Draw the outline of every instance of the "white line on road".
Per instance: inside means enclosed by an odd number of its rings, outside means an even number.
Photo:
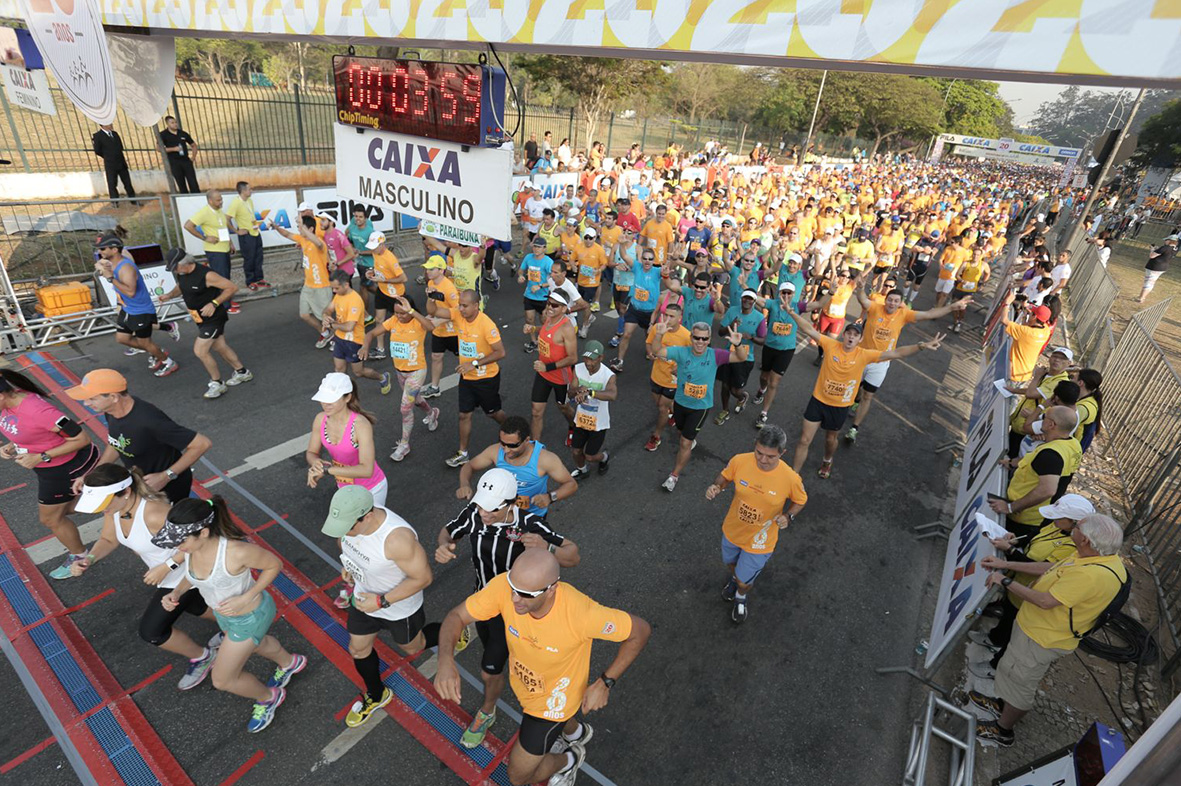
[[[35,564],[39,565],[57,559],[64,558],[68,551],[54,537],[41,542],[28,546],[25,551]],[[89,545],[96,541],[101,533],[103,519],[99,518],[85,523],[78,527],[80,537],[84,545]]]
[[[323,748],[319,759],[311,769],[311,773],[337,761],[356,745],[383,721],[390,717],[385,711],[377,711],[368,722],[361,726],[353,728],[348,727]]]

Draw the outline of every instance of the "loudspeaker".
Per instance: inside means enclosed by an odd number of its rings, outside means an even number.
[[[1090,152],[1092,157],[1099,162],[1097,166],[1091,168],[1088,172],[1088,183],[1093,186],[1096,182],[1102,165],[1108,158],[1112,158],[1112,169],[1119,166],[1127,160],[1135,150],[1138,138],[1138,134],[1130,134],[1126,136],[1118,151],[1114,150],[1116,140],[1119,134],[1119,129],[1114,129],[1105,133],[1096,139]]]

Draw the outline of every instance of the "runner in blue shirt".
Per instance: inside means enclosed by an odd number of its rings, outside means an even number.
[[[533,327],[538,314],[543,316],[549,294],[548,283],[553,265],[553,260],[545,253],[546,243],[545,239],[539,235],[533,239],[530,253],[523,257],[519,270],[518,282],[525,286],[523,299],[527,327]],[[536,351],[536,343],[529,339],[524,346],[526,352]]]
[[[754,308],[759,296],[753,288],[741,292],[740,301],[733,303],[722,317],[721,324],[739,332],[742,337],[742,345],[748,348],[747,360],[730,364],[718,373],[722,383],[721,392],[722,407],[715,419],[715,425],[722,425],[730,418],[730,396],[735,396],[734,414],[740,413],[748,403],[749,395],[744,389],[754,365],[754,343],[762,344],[766,336],[766,323],[762,311]]]
[[[711,330],[708,324],[698,323],[691,326],[691,347],[665,347],[661,343],[668,328],[667,323],[661,319],[653,330],[647,347],[649,355],[677,363],[677,389],[674,397],[673,412],[674,424],[681,436],[675,465],[672,472],[661,486],[670,493],[675,489],[680,473],[687,464],[696,442],[696,437],[705,422],[713,402],[713,385],[720,368],[727,364],[746,362],[751,348],[743,342],[743,335],[724,326],[718,331],[731,343],[728,349],[710,349]]]
[[[763,406],[754,426],[761,429],[767,422],[769,410],[776,396],[778,386],[792,359],[796,346],[798,331],[790,312],[799,310],[798,291],[791,280],[784,280],[778,286],[776,299],[759,297],[756,302],[756,308],[766,312],[766,335],[762,352],[759,388],[754,397],[754,404]]]
[[[633,268],[633,279],[628,307],[624,319],[625,325],[623,335],[618,346],[618,356],[607,366],[614,372],[621,373],[625,356],[632,336],[638,325],[646,333],[651,324],[651,319],[658,302],[662,277],[662,270],[656,263],[655,249],[642,248],[640,254],[640,266]]]

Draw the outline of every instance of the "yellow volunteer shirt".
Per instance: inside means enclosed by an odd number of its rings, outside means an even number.
[[[230,248],[228,224],[226,214],[221,210],[216,210],[207,204],[192,215],[189,220],[203,231],[206,238],[203,243],[205,252],[229,252]]]
[[[236,196],[230,203],[225,212],[228,217],[232,219],[238,228],[247,230],[250,235],[259,236],[258,223],[252,199],[243,200]]]
[[[1119,591],[1120,585],[1128,580],[1126,569],[1117,554],[1112,556],[1076,557],[1059,562],[1039,578],[1032,588],[1036,591],[1050,592],[1061,604],[1050,609],[1043,609],[1032,603],[1023,603],[1015,621],[1034,642],[1048,649],[1075,650],[1079,642],[1070,629],[1084,634]]]

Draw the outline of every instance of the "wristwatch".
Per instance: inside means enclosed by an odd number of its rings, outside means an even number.
[[[550,492],[549,493],[549,497],[551,502],[556,502],[557,500],[557,491],[552,491]]]
[[[52,461],[53,457],[46,452],[41,452],[40,457],[42,463],[48,463]]]
[[[165,560],[165,564],[169,567],[170,570],[175,570],[181,567],[180,563],[178,563],[170,556]]]
[[[385,609],[390,608],[391,604],[388,600],[384,594],[379,596],[379,605],[381,609]]]
[[[171,480],[176,480],[178,476],[171,468],[167,468],[163,473]]]
[[[616,683],[616,679],[613,679],[607,676],[605,672],[601,674],[600,678],[605,685],[608,689],[612,689]]]
[[[1013,583],[1013,578],[1008,576],[1004,578],[1000,582],[1002,586],[1007,587]]]

